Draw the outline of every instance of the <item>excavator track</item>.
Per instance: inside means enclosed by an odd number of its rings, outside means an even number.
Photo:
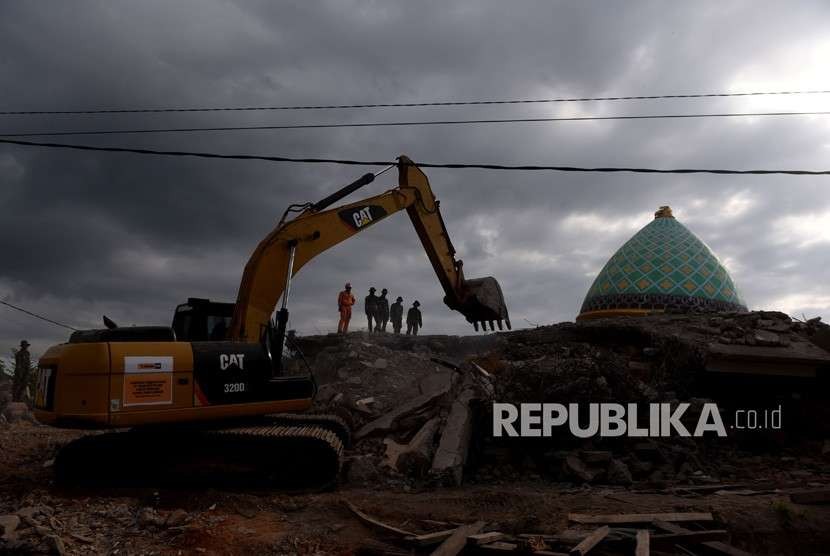
[[[55,460],[56,479],[61,486],[99,486],[125,487],[142,486],[264,488],[303,492],[326,490],[337,485],[341,469],[344,437],[348,440],[349,428],[335,416],[317,415],[272,415],[250,422],[241,422],[213,428],[185,427],[147,428],[91,435],[72,442],[60,451]]]
[[[307,425],[312,424],[330,430],[335,433],[342,443],[345,448],[351,447],[351,433],[352,427],[350,423],[341,415],[330,413],[305,413],[303,414],[293,413],[268,414],[265,419],[272,424],[295,425]]]

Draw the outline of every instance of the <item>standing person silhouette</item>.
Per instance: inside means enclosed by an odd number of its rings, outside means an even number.
[[[396,302],[391,305],[390,312],[390,318],[392,323],[393,329],[394,334],[400,334],[402,326],[403,312],[403,308],[402,304],[403,298],[399,296],[396,300]]]
[[[377,307],[375,327],[375,331],[378,332],[382,331],[385,332],[388,320],[389,320],[389,303],[387,297],[388,289],[383,288],[380,295],[377,299]]]
[[[338,333],[345,334],[348,332],[348,327],[352,311],[352,307],[356,301],[355,297],[351,293],[351,283],[346,283],[343,291],[340,292],[338,296],[338,310],[340,314],[340,319],[338,325]]]
[[[364,303],[364,308],[368,323],[368,330],[371,334],[373,330],[373,320],[377,321],[376,316],[378,308],[378,298],[375,294],[376,289],[374,287],[370,287],[369,291],[369,295],[366,296]]]
[[[422,327],[422,317],[421,312],[418,308],[421,304],[416,300],[408,311],[407,316],[407,335],[418,335],[418,329]]]

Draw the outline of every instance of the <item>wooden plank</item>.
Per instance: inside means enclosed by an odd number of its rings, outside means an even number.
[[[467,537],[467,544],[476,546],[504,540],[508,536],[500,532],[489,532],[487,533],[482,533],[471,535]]]
[[[411,552],[389,544],[373,539],[365,539],[355,553],[364,556],[411,556]]]
[[[529,534],[523,533],[517,536],[522,539],[540,538],[547,542],[559,542],[572,544],[577,543],[584,539],[587,535],[587,533],[580,531],[576,531],[568,529],[570,530],[565,530],[557,534]]]
[[[715,553],[727,556],[754,556],[751,553],[744,551],[726,543],[719,541],[703,542],[702,545]]]
[[[690,530],[678,525],[661,520],[653,520],[652,524],[654,527],[670,533],[676,533],[689,532]]]
[[[814,489],[809,491],[791,492],[789,495],[793,503],[800,504],[823,504],[830,503],[830,489]]]
[[[605,538],[610,531],[610,528],[606,525],[595,530],[576,546],[570,550],[570,556],[583,556],[589,552]]]
[[[407,537],[404,539],[408,542],[410,542],[418,546],[428,546],[441,543],[452,535],[456,530],[454,527],[453,529],[443,530],[435,532]]]
[[[479,546],[478,550],[496,553],[504,553],[513,552],[518,549],[518,545],[514,543],[505,542],[499,541]]]
[[[714,516],[709,512],[670,512],[668,513],[647,513],[625,514],[600,514],[596,515],[586,514],[568,514],[569,521],[584,524],[627,524],[650,523],[656,520],[671,522],[706,521],[712,521]]]
[[[724,530],[704,530],[702,531],[691,531],[683,533],[673,533],[653,535],[650,539],[650,543],[652,547],[661,549],[670,548],[677,544],[698,544],[711,541],[720,541],[728,538],[728,531]]]
[[[418,536],[414,533],[391,526],[376,519],[362,512],[349,501],[345,501],[346,506],[362,521],[371,527],[383,532],[391,534],[400,537]]]
[[[638,530],[636,534],[636,541],[635,556],[650,556],[650,535],[648,530]]]
[[[720,541],[703,542],[702,545],[717,554],[720,554],[728,556],[752,556],[752,554]],[[689,530],[675,524],[659,521],[652,522],[656,528],[673,533],[691,532]]]
[[[460,526],[454,531],[452,535],[445,540],[436,550],[432,552],[432,556],[454,556],[460,552],[466,546],[467,537],[479,533],[484,527],[485,521],[479,521],[472,524]]]
[[[723,484],[700,485],[686,486],[678,486],[673,488],[671,492],[709,493],[720,490],[745,489],[758,485],[757,483],[727,483]]]

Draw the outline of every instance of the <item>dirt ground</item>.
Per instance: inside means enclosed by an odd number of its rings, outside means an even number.
[[[640,491],[634,488],[589,486],[575,487],[540,481],[506,481],[501,484],[469,485],[457,488],[391,488],[384,483],[371,487],[344,486],[332,492],[289,496],[274,491],[170,490],[139,489],[66,491],[54,488],[50,463],[57,448],[80,434],[27,423],[3,424],[0,430],[0,514],[24,514],[18,533],[21,540],[0,545],[0,553],[11,554],[46,552],[72,554],[172,555],[235,554],[354,554],[371,539],[388,543],[381,533],[366,527],[345,505],[346,500],[374,517],[399,528],[420,533],[447,528],[451,524],[484,520],[494,529],[509,533],[555,533],[568,528],[567,512],[596,513],[678,511],[711,511],[719,524],[730,531],[732,544],[757,554],[823,554],[830,548],[830,506],[792,504],[785,492],[740,490],[699,496]],[[830,471],[816,475],[815,469],[809,471],[815,485],[830,482]]]
[[[729,544],[752,554],[785,555],[830,554],[830,505],[794,503],[792,494],[805,491],[830,491],[830,438],[826,376],[830,376],[830,327],[816,321],[800,322],[780,313],[757,312],[744,314],[672,315],[551,326],[483,336],[399,336],[361,333],[298,338],[290,363],[300,372],[312,371],[320,385],[314,407],[346,416],[354,430],[338,489],[322,493],[289,495],[274,489],[239,489],[210,482],[208,488],[158,488],[143,486],[59,488],[54,481],[55,457],[61,447],[84,434],[35,424],[23,405],[18,419],[0,417],[0,554],[162,554],[166,555],[235,554],[429,554],[360,520],[349,505],[389,525],[419,535],[483,520],[485,530],[511,534],[585,535],[598,526],[569,523],[569,513],[597,514],[679,512],[711,512],[715,522],[683,525],[690,530],[725,529]],[[692,413],[708,400],[740,408],[784,407],[787,430],[730,432],[729,438],[697,439],[679,437],[578,439],[562,431],[549,438],[495,438],[491,426],[492,402],[525,403],[580,402],[690,403]],[[712,369],[736,354],[752,369],[759,364],[778,370],[817,368],[815,380],[771,382],[746,371],[734,382],[712,382]],[[590,554],[626,554],[626,528],[616,528],[617,539],[598,545]],[[686,544],[666,554],[706,554],[706,546]],[[112,468],[119,468],[119,453],[110,454]],[[521,542],[514,554],[534,553]],[[577,541],[556,547],[568,551]]]

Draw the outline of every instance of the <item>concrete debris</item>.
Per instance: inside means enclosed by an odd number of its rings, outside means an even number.
[[[566,476],[579,481],[592,482],[597,473],[592,471],[586,467],[582,460],[576,454],[570,454],[565,457],[563,464],[563,471]]]
[[[472,432],[473,417],[470,405],[476,394],[473,387],[469,386],[464,388],[453,403],[444,428],[441,434],[441,439],[430,470],[431,475],[451,484],[460,485],[462,481],[463,469],[467,459],[469,445]]]
[[[17,515],[2,515],[0,518],[0,534],[3,538],[7,538],[12,535],[20,524],[21,520]]]
[[[606,473],[606,480],[608,484],[615,485],[621,485],[626,486],[632,484],[633,478],[628,466],[623,462],[617,459],[610,459]]]
[[[354,436],[358,440],[372,435],[386,433],[395,429],[398,422],[405,417],[415,413],[430,406],[449,392],[451,384],[447,383],[443,387],[426,394],[423,394],[412,399],[408,402],[387,413],[375,420],[363,426]]]
[[[760,311],[747,313],[667,314],[638,318],[616,318],[556,325],[474,337],[428,336],[413,337],[358,333],[297,338],[297,343],[321,384],[316,403],[321,410],[341,409],[350,412],[356,431],[348,478],[364,483],[378,480],[409,487],[416,481],[457,485],[466,481],[501,482],[521,478],[546,478],[554,481],[657,488],[702,485],[740,480],[743,465],[729,460],[742,455],[731,442],[723,442],[714,456],[704,443],[681,437],[613,440],[600,438],[578,439],[564,425],[550,438],[493,438],[490,400],[506,403],[634,403],[641,407],[665,402],[674,410],[681,402],[690,404],[681,421],[691,430],[708,402],[727,408],[737,399],[746,405],[746,379],[757,371],[767,378],[752,385],[761,404],[781,398],[781,391],[793,391],[792,399],[827,407],[801,380],[817,375],[817,370],[830,364],[830,327],[817,320],[796,322],[783,313]],[[830,437],[830,410],[825,417],[813,418],[808,425],[822,430],[821,439]],[[475,469],[467,469],[473,449]],[[803,412],[801,407],[789,413],[793,418]],[[641,415],[639,421],[648,425],[648,415]]]
[[[374,456],[370,455],[356,455],[348,459],[345,466],[347,470],[346,472],[348,481],[357,484],[371,484],[379,478],[379,467]]]
[[[16,423],[24,421],[32,423],[36,422],[30,410],[26,404],[22,402],[8,402],[2,412],[2,415],[7,423]]]
[[[56,556],[64,556],[66,553],[66,549],[65,545],[63,541],[60,536],[54,535],[46,535],[44,538],[49,549],[50,553]]]
[[[161,527],[165,525],[165,518],[158,513],[154,508],[146,507],[140,510],[136,518],[138,525],[146,528]]]
[[[384,441],[387,447],[384,465],[401,473],[414,477],[423,477],[430,468],[434,451],[434,439],[440,424],[440,418],[434,417],[424,424],[407,444],[399,444],[390,438]]]
[[[164,522],[167,527],[178,527],[184,525],[189,520],[189,516],[188,512],[182,509],[176,509],[168,515]]]

